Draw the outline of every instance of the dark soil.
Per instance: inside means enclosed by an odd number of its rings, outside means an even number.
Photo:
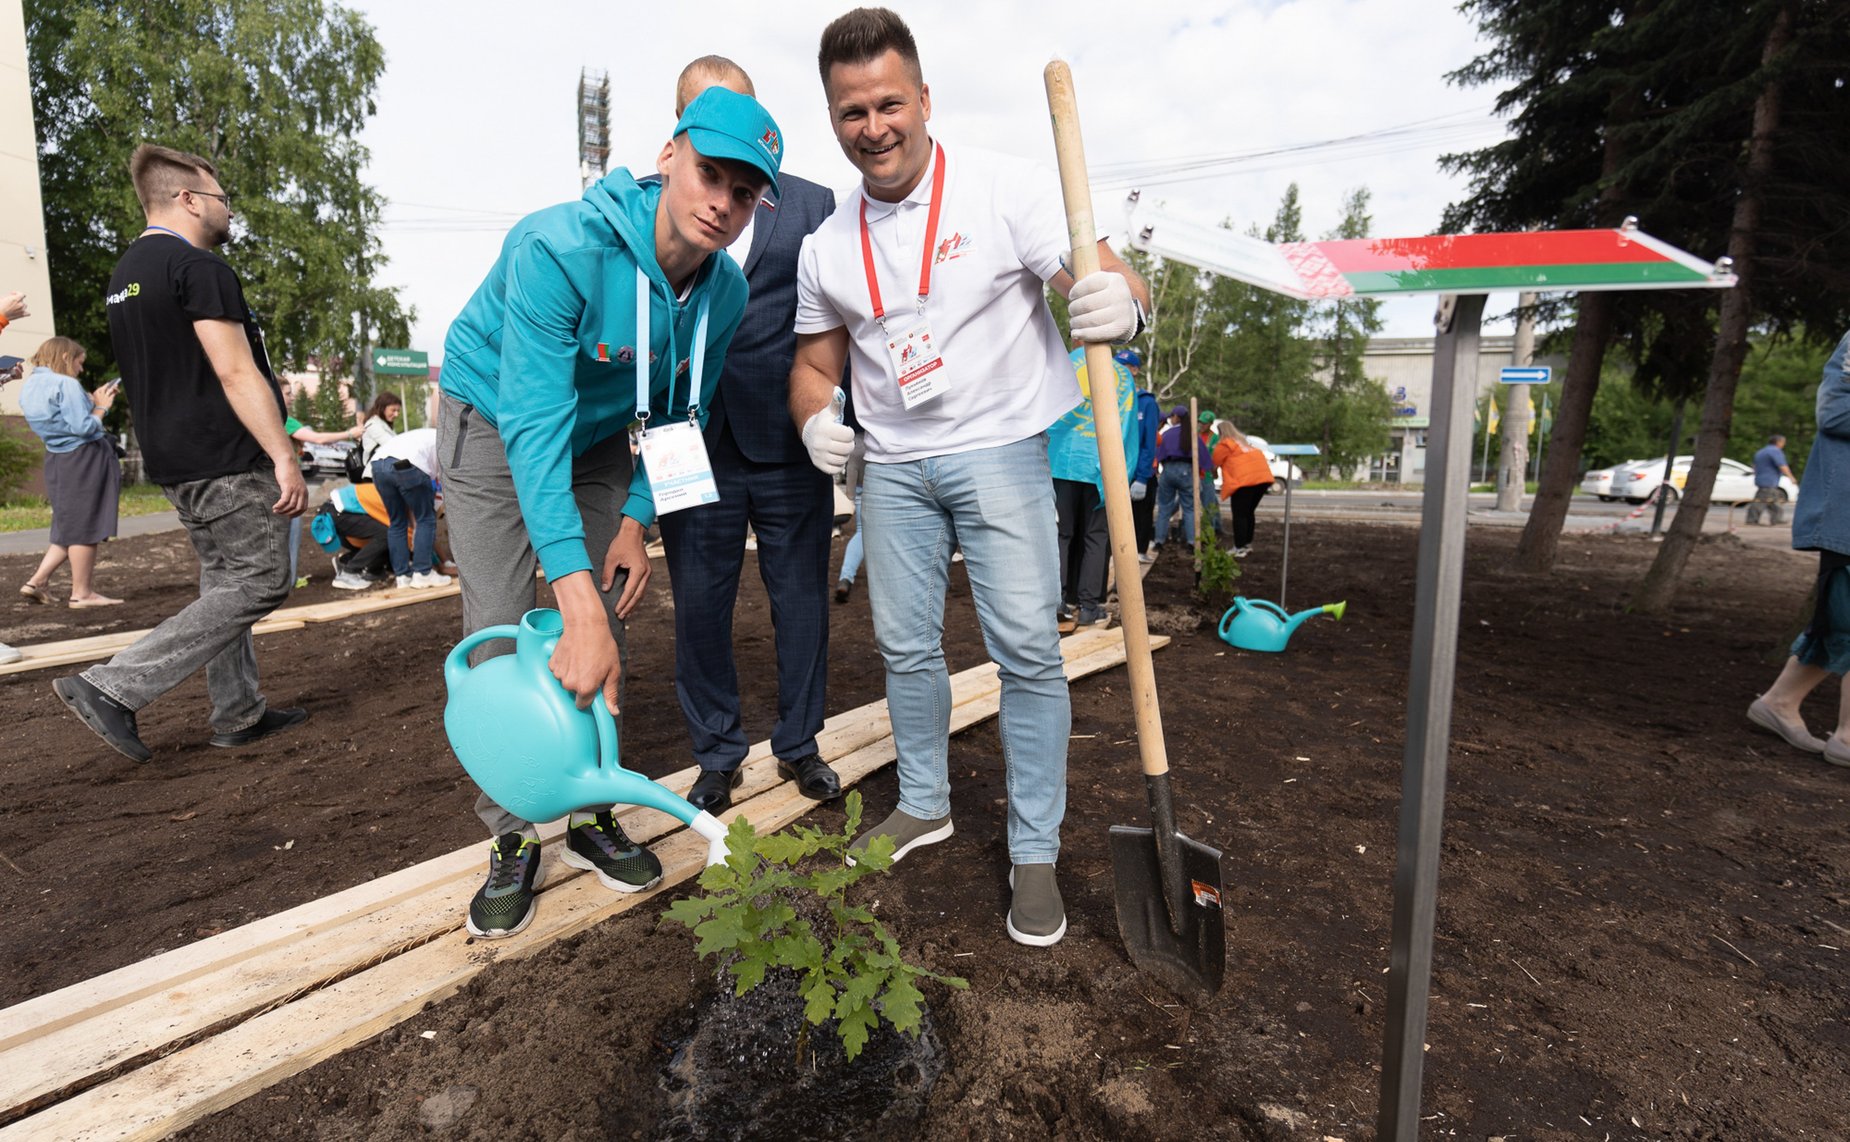
[[[1717,540],[1698,549],[1672,620],[1627,614],[1624,601],[1655,549],[1631,538],[1569,538],[1555,577],[1509,574],[1515,532],[1485,528],[1470,533],[1423,1109],[1427,1137],[1678,1139],[1844,1138],[1850,1117],[1850,985],[1843,967],[1850,934],[1849,775],[1751,728],[1741,713],[1772,677],[1814,571],[1807,558]],[[1006,937],[1005,787],[993,723],[952,739],[957,837],[912,855],[866,897],[919,963],[970,980],[968,992],[927,988],[946,1063],[915,1126],[880,1131],[923,1138],[1372,1138],[1401,774],[1416,532],[1409,528],[1308,523],[1293,529],[1292,600],[1299,607],[1347,598],[1347,618],[1312,620],[1280,656],[1235,651],[1212,636],[1219,609],[1191,604],[1186,561],[1166,556],[1145,583],[1177,638],[1155,660],[1183,832],[1225,850],[1228,982],[1216,1000],[1191,1011],[1130,966],[1116,931],[1106,826],[1146,823],[1123,670],[1075,682],[1069,818],[1060,870],[1071,930],[1054,949],[1024,949]],[[440,659],[459,631],[458,603],[451,599],[258,640],[268,694],[314,712],[304,730],[241,752],[206,749],[203,684],[192,678],[141,717],[155,761],[138,767],[98,744],[50,694],[52,670],[0,680],[0,851],[14,876],[0,933],[0,1003],[13,1003],[481,839],[466,780],[442,741]],[[644,1138],[669,1130],[685,1094],[665,1074],[716,985],[687,934],[639,909],[526,960],[494,964],[455,998],[198,1126],[196,1138]],[[132,604],[105,613],[9,607],[0,639],[16,644],[152,624],[190,594],[189,552],[177,533],[109,544],[100,583]],[[687,763],[672,687],[669,594],[659,578],[632,629],[625,760],[657,775]],[[883,684],[862,595],[834,611],[831,711],[880,698]],[[737,640],[751,733],[766,736],[774,707],[772,649],[763,593],[748,565]],[[953,670],[984,657],[962,574],[954,575],[947,641]],[[1276,530],[1264,531],[1241,588],[1255,597],[1276,594]],[[871,813],[884,813],[897,795],[890,768],[862,783]],[[1814,730],[1835,718],[1834,686],[1806,710]],[[11,556],[0,567],[21,582],[34,561]],[[324,574],[297,601],[325,597]]]

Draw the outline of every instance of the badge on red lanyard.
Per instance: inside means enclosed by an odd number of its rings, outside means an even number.
[[[719,496],[697,416],[704,365],[710,291],[702,294],[691,350],[690,379],[691,386],[686,421],[649,428],[650,406],[649,394],[651,345],[650,318],[651,286],[645,272],[638,265],[636,287],[637,299],[636,404],[639,447],[658,516],[682,509],[719,501]],[[673,418],[674,379],[679,368],[671,305],[668,347],[669,361],[668,417]]]
[[[950,379],[930,329],[925,310],[931,283],[933,253],[944,195],[945,161],[942,145],[935,145],[932,195],[925,232],[915,314],[889,324],[882,300],[867,221],[865,191],[860,208],[860,234],[865,272],[873,313],[887,339],[887,348],[904,406],[908,411],[944,393],[950,386]]]

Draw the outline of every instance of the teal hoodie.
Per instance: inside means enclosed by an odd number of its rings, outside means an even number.
[[[445,394],[473,407],[501,436],[531,543],[550,581],[600,564],[604,553],[587,552],[584,526],[572,494],[572,459],[622,431],[636,419],[636,267],[640,265],[651,283],[650,425],[663,426],[687,417],[694,331],[702,298],[710,296],[706,348],[696,410],[702,424],[747,300],[747,284],[735,261],[723,254],[710,256],[697,272],[687,298],[677,301],[654,256],[654,217],[661,186],[640,184],[620,168],[586,190],[581,200],[542,210],[524,218],[510,231],[494,266],[447,333],[440,385]],[[654,522],[654,506],[646,472],[639,462],[622,512],[646,526]]]

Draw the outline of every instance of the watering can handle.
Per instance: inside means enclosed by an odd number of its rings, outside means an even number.
[[[591,708],[599,743],[599,769],[620,768],[619,753],[619,737],[615,719],[606,702],[604,691],[600,688],[594,697]]]
[[[520,629],[517,625],[505,624],[481,629],[465,636],[452,650],[446,658],[444,669],[446,687],[453,689],[460,684],[460,680],[470,671],[468,656],[477,647],[486,642],[498,639],[516,639]]]
[[[1248,605],[1262,610],[1282,620],[1289,620],[1292,616],[1276,604],[1266,600],[1248,600]]]

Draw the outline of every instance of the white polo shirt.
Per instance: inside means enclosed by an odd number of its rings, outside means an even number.
[[[798,273],[797,333],[820,333],[846,326],[849,333],[854,404],[870,462],[902,462],[1010,444],[1042,432],[1081,399],[1076,380],[1043,294],[1044,283],[1059,271],[1070,248],[1055,175],[1025,160],[969,147],[945,148],[946,176],[926,316],[950,383],[948,391],[908,412],[903,405],[883,329],[875,319],[863,261],[859,220],[863,200],[888,326],[896,333],[914,318],[936,156],[913,191],[900,203],[879,202],[857,187],[802,245]]]

